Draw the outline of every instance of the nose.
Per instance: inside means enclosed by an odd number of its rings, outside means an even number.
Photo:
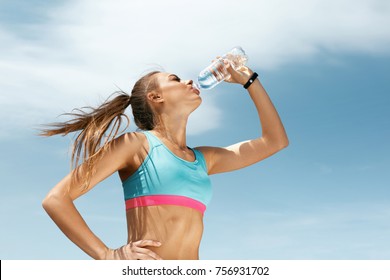
[[[187,85],[192,85],[193,84],[193,80],[188,80],[184,83]]]

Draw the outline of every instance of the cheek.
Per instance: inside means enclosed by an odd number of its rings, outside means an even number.
[[[178,89],[174,89],[170,91],[169,92],[166,96],[167,97],[169,101],[174,102],[179,102],[185,99],[186,97],[186,93],[182,90]]]

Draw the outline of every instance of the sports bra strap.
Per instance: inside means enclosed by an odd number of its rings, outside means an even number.
[[[159,139],[155,136],[149,131],[142,131],[142,132],[146,137],[148,141],[150,150],[151,150],[155,147],[162,145],[164,145],[163,144],[160,139]]]

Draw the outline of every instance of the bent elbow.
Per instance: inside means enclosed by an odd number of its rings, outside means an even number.
[[[53,204],[53,199],[51,194],[50,196],[50,192],[42,201],[42,205],[43,209],[47,212],[49,211]]]
[[[287,136],[283,135],[282,136],[276,137],[266,137],[264,136],[262,137],[266,144],[274,153],[284,149],[289,145],[289,141]]]
[[[288,139],[286,139],[282,141],[278,141],[278,142],[274,144],[274,148],[275,152],[276,153],[286,148],[287,146],[288,148],[289,143]]]
[[[285,148],[289,145],[289,140],[286,134],[285,134],[281,137],[280,137],[279,141],[277,141],[280,148],[280,150],[281,150]]]
[[[280,143],[280,148],[281,150],[287,148],[289,145],[289,141],[286,137],[286,139]]]
[[[59,201],[59,197],[54,193],[51,190],[42,201],[42,206],[47,213],[51,212],[51,210],[55,208]]]

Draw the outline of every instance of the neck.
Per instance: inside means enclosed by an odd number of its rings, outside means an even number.
[[[164,114],[160,116],[159,121],[154,130],[160,134],[163,137],[174,144],[176,144],[179,148],[183,149],[187,149],[186,138],[186,129],[188,118],[188,116],[170,116]]]

